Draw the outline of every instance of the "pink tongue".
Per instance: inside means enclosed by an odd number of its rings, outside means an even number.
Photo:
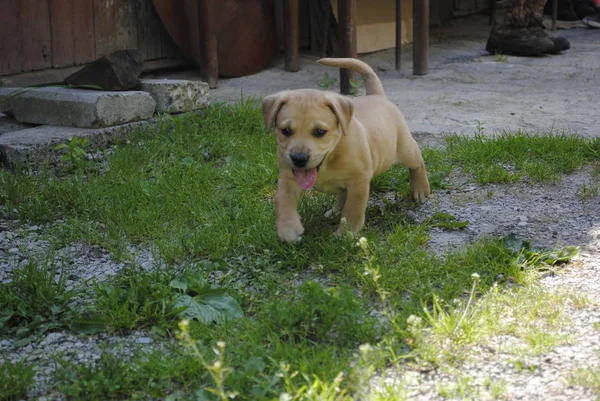
[[[303,190],[307,190],[313,187],[316,181],[317,177],[317,168],[310,168],[312,169],[294,170],[294,177],[297,183]]]

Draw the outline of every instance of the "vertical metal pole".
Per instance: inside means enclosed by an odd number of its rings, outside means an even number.
[[[424,75],[428,74],[428,59],[429,37],[429,0],[415,0],[413,3],[413,75]]]
[[[299,15],[298,0],[283,0],[284,28],[285,63],[285,71],[295,72],[299,70]]]
[[[213,8],[213,0],[199,0],[197,4],[197,15],[199,34],[200,39],[201,67],[204,78],[208,83],[210,88],[216,88],[218,83],[218,69],[217,46],[217,39],[215,19]]]
[[[357,58],[357,41],[355,20],[356,12],[356,0],[338,0],[338,10],[341,57],[346,57]],[[342,94],[350,94],[351,90],[350,80],[353,75],[351,71],[344,69],[340,69],[340,89]]]
[[[402,28],[402,11],[401,13],[402,0],[396,0],[396,22],[395,53],[395,68],[398,72],[401,67],[401,62]]]

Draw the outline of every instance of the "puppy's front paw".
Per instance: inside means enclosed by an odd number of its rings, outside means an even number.
[[[303,226],[299,223],[297,224],[293,224],[285,226],[278,227],[277,233],[281,241],[286,242],[293,243],[298,242],[302,239],[301,235],[303,234],[304,230]]]
[[[420,203],[424,203],[431,192],[430,190],[430,186],[424,166],[416,169],[410,169],[410,186],[412,195],[415,202]]]
[[[413,193],[412,193],[414,201],[418,203],[422,203],[426,202],[427,199],[430,194],[430,190],[428,186],[426,188],[414,190],[413,189]]]

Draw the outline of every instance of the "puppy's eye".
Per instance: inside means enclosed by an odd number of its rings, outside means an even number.
[[[327,132],[327,130],[320,128],[318,128],[314,130],[313,135],[318,138],[323,137]]]
[[[292,135],[292,131],[291,129],[286,127],[287,128],[283,128],[282,127],[281,132],[284,136],[288,137]]]

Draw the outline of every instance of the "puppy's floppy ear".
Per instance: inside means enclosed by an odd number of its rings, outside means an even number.
[[[328,92],[325,92],[325,101],[326,105],[330,108],[335,115],[337,119],[342,132],[345,136],[347,134],[350,122],[353,116],[354,109],[354,105],[352,101],[346,97]]]
[[[269,132],[275,123],[278,114],[281,109],[286,102],[288,97],[288,92],[280,92],[275,94],[265,97],[262,102],[262,110],[265,127],[267,132]]]

